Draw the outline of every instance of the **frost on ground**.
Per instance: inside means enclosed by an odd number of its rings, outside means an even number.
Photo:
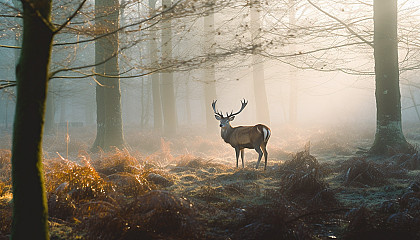
[[[267,170],[255,169],[257,154],[252,150],[245,151],[245,168],[236,168],[235,151],[218,136],[203,137],[190,135],[173,139],[164,139],[150,133],[132,133],[125,136],[132,149],[115,150],[110,152],[89,153],[88,149],[93,140],[88,130],[73,133],[66,158],[66,146],[63,133],[44,137],[44,166],[48,201],[51,239],[335,239],[420,239],[420,154],[397,154],[385,157],[369,157],[363,153],[373,141],[364,133],[335,131],[279,129],[274,131],[268,146],[269,158]],[[5,139],[0,154],[0,239],[7,239],[10,231],[12,199],[10,173],[10,147]]]

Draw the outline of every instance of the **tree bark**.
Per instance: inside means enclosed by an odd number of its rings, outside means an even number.
[[[206,119],[206,123],[207,133],[218,133],[218,125],[214,118],[214,113],[211,107],[211,103],[216,99],[216,89],[215,68],[214,63],[210,63],[204,70],[204,81],[205,103]],[[204,47],[206,54],[211,55],[215,54],[215,50],[214,45],[215,41],[214,24],[214,13],[210,13],[210,15],[204,17],[204,35],[205,39],[204,43]]]
[[[261,55],[260,56],[256,50],[253,54],[252,58],[253,74],[254,90],[256,109],[256,119],[259,123],[270,124],[270,120],[268,104],[265,83],[264,68],[263,59]],[[259,46],[260,32],[261,25],[260,24],[260,11],[258,3],[254,3],[251,5],[250,24],[250,29],[251,31],[252,43],[257,51]]]
[[[165,70],[161,75],[161,95],[163,115],[163,134],[166,136],[174,136],[176,133],[177,120],[176,111],[174,87],[173,78],[173,74],[172,70]],[[172,29],[170,17],[168,14],[163,21],[162,26],[162,61],[165,62],[166,60],[166,64],[170,64],[172,57]],[[162,6],[163,10],[170,8],[172,4],[172,0],[162,0]]]
[[[116,32],[108,36],[99,38],[95,42],[95,60],[96,64],[106,61],[105,63],[97,65],[95,69],[98,74],[97,79],[96,92],[97,114],[97,136],[92,148],[93,152],[99,148],[108,150],[113,147],[122,148],[126,146],[123,134],[123,129],[121,103],[121,94],[119,74],[118,57],[119,44],[118,33]],[[109,32],[114,32],[119,26],[119,0],[95,0],[95,20],[96,30],[99,35]]]
[[[42,165],[42,139],[46,98],[48,81],[48,68],[50,60],[53,36],[53,29],[49,26],[51,10],[51,0],[23,1],[23,35],[22,48],[19,62],[16,68],[17,82],[17,100],[13,133],[12,154],[13,209],[13,219],[11,239],[49,239],[48,230],[48,219],[47,206]]]
[[[408,152],[412,150],[411,146],[406,140],[402,132],[401,113],[401,99],[399,83],[398,48],[397,25],[397,0],[374,0],[374,47],[375,69],[375,77],[376,87],[375,91],[377,112],[377,124],[375,138],[373,145],[369,151],[374,154],[385,154],[399,152]]]

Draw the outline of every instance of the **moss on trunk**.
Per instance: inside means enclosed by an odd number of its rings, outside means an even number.
[[[13,133],[12,154],[13,209],[12,239],[48,239],[48,216],[42,166],[42,139],[47,88],[48,68],[50,60],[53,32],[49,25],[51,9],[51,0],[30,1],[23,1],[23,34],[22,49],[19,62],[16,68],[17,80],[17,94],[16,109]]]

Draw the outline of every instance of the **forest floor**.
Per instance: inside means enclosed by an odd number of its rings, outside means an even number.
[[[164,139],[152,133],[126,129],[126,140],[131,149],[92,153],[88,150],[96,136],[94,130],[83,128],[71,128],[68,148],[65,140],[66,133],[61,131],[44,137],[44,164],[50,221],[51,239],[293,239],[420,239],[420,153],[406,154],[395,153],[389,156],[377,157],[365,155],[373,141],[374,130],[346,127],[324,129],[316,128],[300,130],[288,128],[274,129],[268,145],[269,157],[266,172],[261,164],[259,169],[255,169],[257,155],[254,150],[245,150],[245,168],[236,168],[235,151],[218,136],[197,136],[190,132],[180,137]],[[0,216],[0,239],[8,239],[11,224],[10,135],[4,133],[0,142]],[[420,142],[420,126],[408,126],[405,137],[418,149]]]

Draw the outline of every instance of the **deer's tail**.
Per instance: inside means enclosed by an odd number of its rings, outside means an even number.
[[[263,136],[264,142],[268,142],[269,139],[271,135],[271,131],[267,126],[260,124],[257,125],[257,130],[261,133],[263,133]]]
[[[264,138],[264,142],[268,142],[269,139],[271,135],[271,130],[267,127],[264,126],[263,129]]]

